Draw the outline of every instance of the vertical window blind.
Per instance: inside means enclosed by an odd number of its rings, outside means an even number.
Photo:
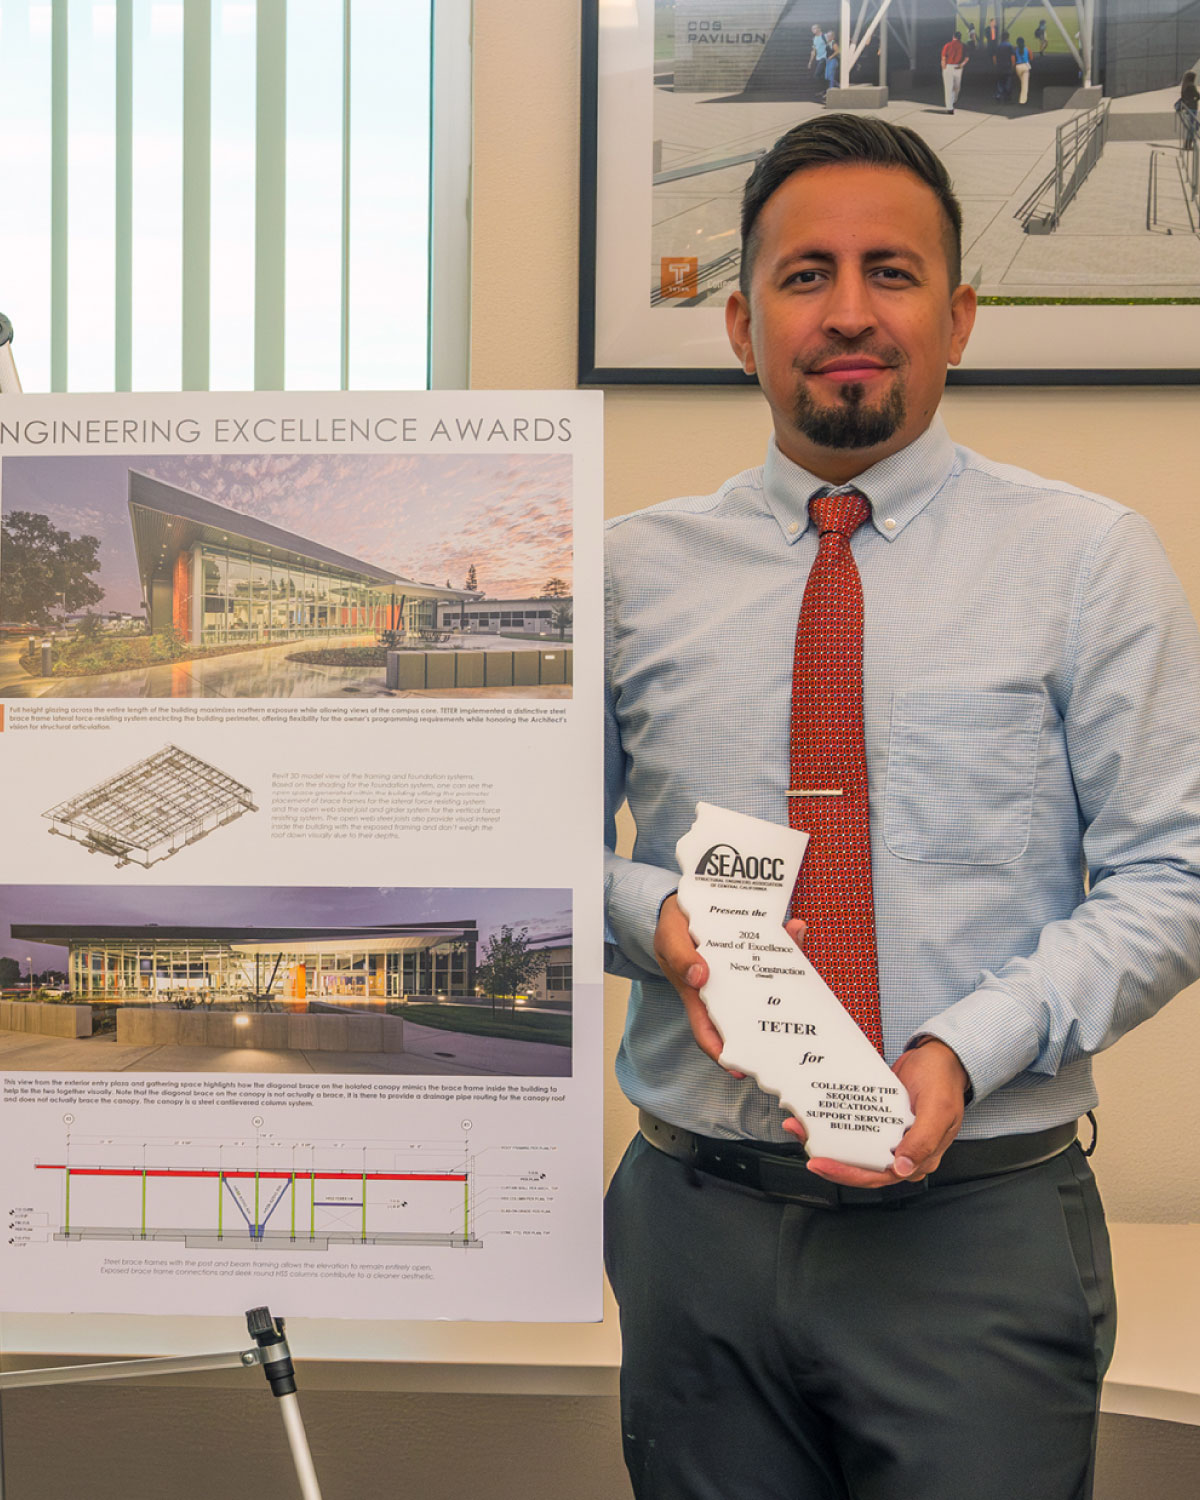
[[[409,388],[427,385],[429,364],[432,0],[0,0],[0,308],[14,320],[17,363],[26,391]]]

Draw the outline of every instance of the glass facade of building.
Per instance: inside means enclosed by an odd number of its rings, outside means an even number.
[[[478,606],[468,605],[464,608],[458,605],[443,602],[440,606],[440,615],[443,628],[457,628],[463,618],[468,628],[477,631],[523,630],[529,633],[549,633],[553,627],[554,611],[553,606],[534,603],[498,608],[491,602]]]
[[[71,994],[79,1000],[174,1002],[190,999],[234,1003],[265,994],[281,1000],[387,1000],[409,995],[468,995],[471,976],[469,944],[449,939],[423,946],[364,946],[363,942],[308,943],[284,950],[263,944],[243,946],[215,941],[154,943],[135,940],[108,939],[102,943],[70,945],[69,974]]]
[[[547,965],[545,972],[545,986],[548,991],[570,991],[572,987],[572,963],[569,961],[564,963],[551,963]]]
[[[374,634],[396,626],[396,612],[403,601],[405,623],[410,632],[430,627],[435,619],[435,599],[405,597],[403,585],[385,586],[328,566],[297,563],[283,564],[233,549],[218,549],[205,545],[200,550],[201,640],[204,645],[294,639],[335,634]]]

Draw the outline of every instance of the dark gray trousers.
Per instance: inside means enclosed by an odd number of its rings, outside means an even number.
[[[1090,1496],[1099,1392],[1115,1338],[1115,1309],[1107,1233],[1093,1176],[1077,1144],[1045,1164],[1004,1176],[947,1186],[893,1204],[832,1210],[789,1205],[695,1172],[637,1137],[626,1152],[606,1200],[606,1262],[620,1308],[623,1343],[622,1413],[625,1456],[637,1500],[1086,1500]]]

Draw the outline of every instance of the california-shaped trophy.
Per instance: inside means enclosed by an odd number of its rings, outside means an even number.
[[[750,1075],[806,1126],[808,1154],[882,1172],[892,1164],[892,1153],[913,1120],[904,1086],[784,929],[789,901],[808,842],[808,834],[699,801],[694,824],[675,847],[682,874],[677,898],[698,949],[709,966],[709,982],[699,991],[724,1042],[721,1061],[727,1067]]]

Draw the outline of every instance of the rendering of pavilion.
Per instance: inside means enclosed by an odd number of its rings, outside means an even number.
[[[174,627],[191,645],[258,644],[319,636],[364,634],[403,627],[412,632],[436,628],[439,605],[476,597],[461,591],[417,582],[215,503],[132,469],[129,474],[129,508],[138,568],[151,632]]]
[[[12,923],[10,930],[13,939],[66,947],[70,993],[76,1001],[126,1001],[176,1003],[183,999],[230,1002],[250,998],[306,1006],[311,1002],[382,1004],[408,996],[466,996],[474,990],[478,933],[475,921],[334,928],[238,928],[182,925],[111,925]]]

